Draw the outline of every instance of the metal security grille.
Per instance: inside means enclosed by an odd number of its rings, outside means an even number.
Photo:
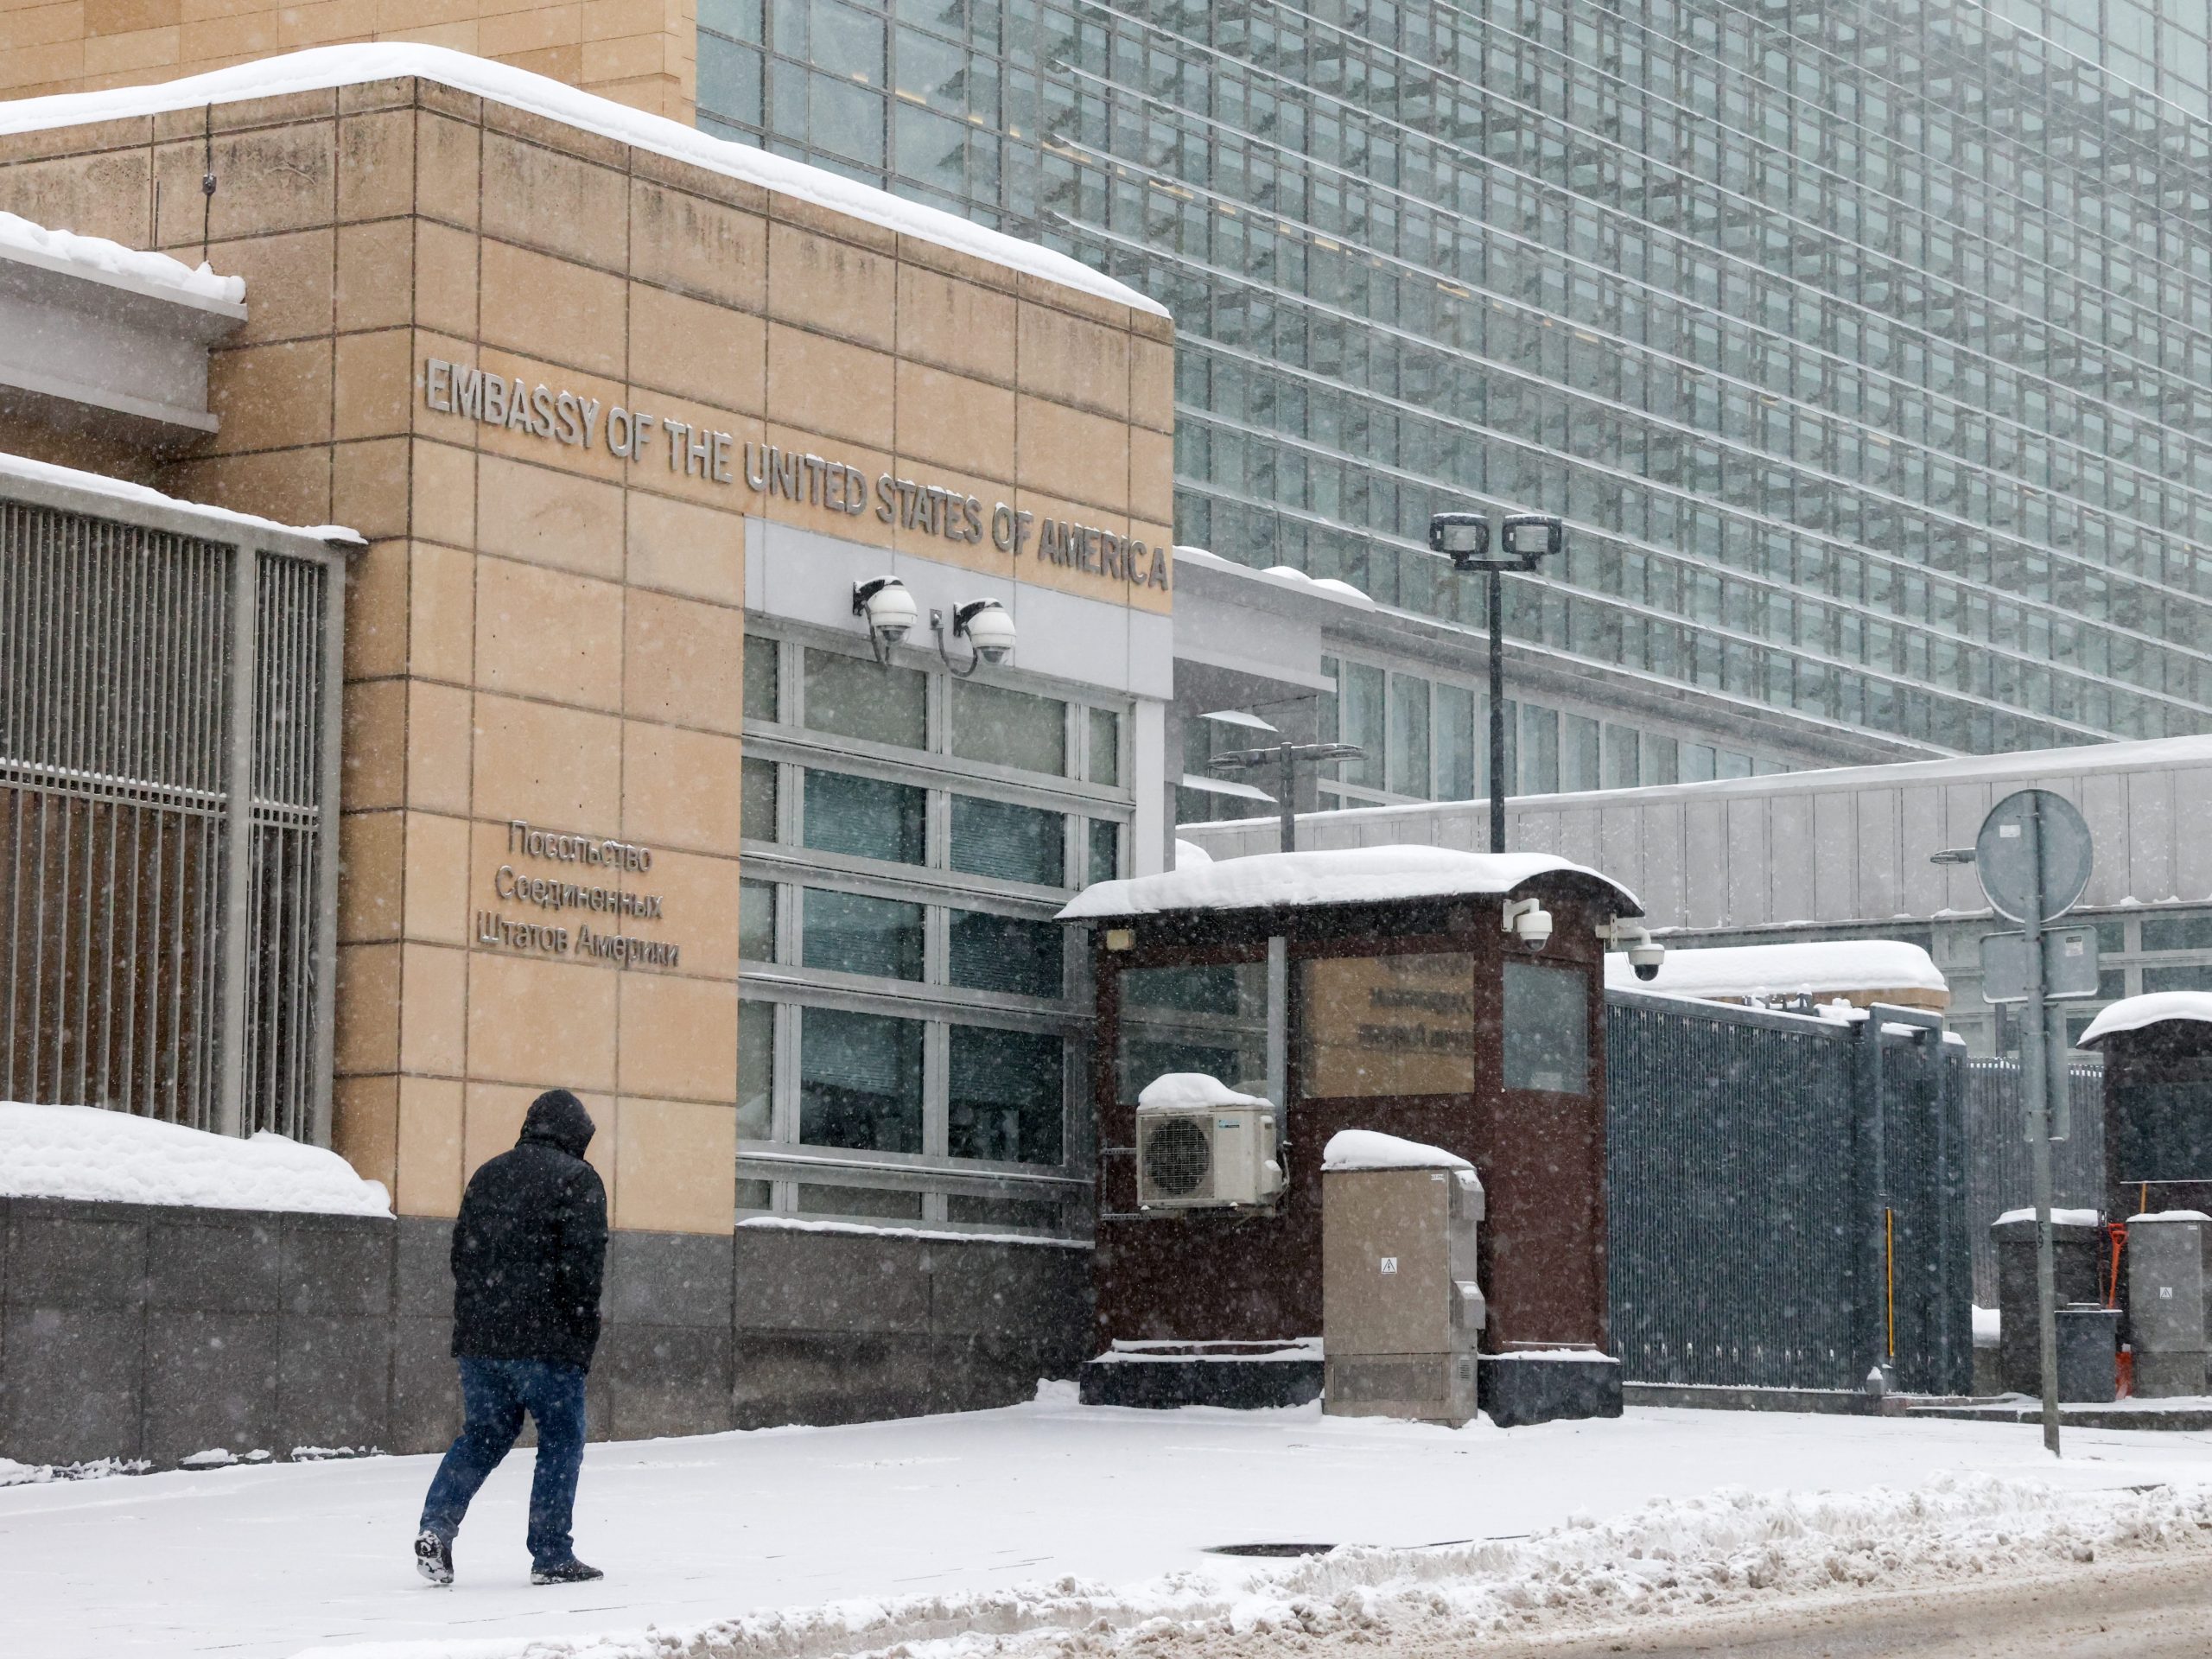
[[[2004,1211],[2033,1204],[2032,1173],[2018,1062],[2005,1058],[1979,1058],[1968,1061],[1967,1109],[1967,1224],[1972,1247],[1974,1300],[1986,1308],[1998,1306],[1998,1267],[1989,1227]],[[2056,1207],[2102,1209],[2105,1202],[2102,1064],[2093,1062],[2069,1066],[2071,1121],[2068,1138],[2052,1142],[2053,1204]]]
[[[1961,1052],[1905,1010],[1877,1010],[1875,1020],[1849,1025],[1613,992],[1607,998],[1610,1338],[1630,1381],[1853,1390],[1873,1364],[1891,1357],[1904,1387],[1936,1392],[1963,1390],[1971,1363],[1961,1123],[1966,1088]]]
[[[117,499],[37,481],[0,476],[0,1099],[93,1104],[235,1135],[263,1128],[327,1142],[334,913],[337,708],[342,573],[324,543],[163,505]]]

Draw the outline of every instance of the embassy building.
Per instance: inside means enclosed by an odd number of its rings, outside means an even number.
[[[1005,1402],[1083,1358],[1091,1185],[1083,959],[1055,915],[1088,882],[1160,868],[1173,598],[1172,324],[1158,304],[1066,257],[518,69],[429,46],[340,48],[153,85],[0,103],[0,1100],[95,1106],[234,1136],[269,1130],[332,1148],[390,1192],[390,1218],[0,1196],[0,1448],[35,1463],[290,1445],[434,1446],[452,1432],[445,1233],[470,1172],[512,1142],[530,1099],[558,1084],[588,1103],[614,1230],[593,1432],[628,1435]]]

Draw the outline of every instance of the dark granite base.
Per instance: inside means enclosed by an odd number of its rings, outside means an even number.
[[[1478,1389],[1480,1408],[1497,1427],[1514,1427],[1560,1420],[1619,1417],[1623,1413],[1623,1382],[1618,1362],[1603,1356],[1567,1358],[1535,1355],[1485,1354],[1478,1357]]]
[[[1082,1404],[1162,1409],[1196,1405],[1247,1410],[1303,1405],[1320,1398],[1325,1382],[1322,1357],[1269,1358],[1198,1354],[1144,1356],[1117,1354],[1092,1359],[1081,1366],[1077,1390]]]

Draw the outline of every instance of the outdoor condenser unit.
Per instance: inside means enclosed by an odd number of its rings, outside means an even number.
[[[1260,1206],[1271,1203],[1281,1188],[1281,1168],[1275,1159],[1275,1119],[1273,1106],[1265,1099],[1243,1095],[1202,1074],[1185,1073],[1166,1075],[1146,1088],[1136,1111],[1136,1154],[1139,1208],[1161,1210]]]

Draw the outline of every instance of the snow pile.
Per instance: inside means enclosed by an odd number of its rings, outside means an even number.
[[[1210,864],[1214,861],[1210,853],[1198,844],[1179,837],[1174,842],[1174,868],[1178,869],[1193,868]]]
[[[1978,1348],[1993,1348],[2000,1345],[2002,1324],[2000,1309],[1972,1305],[1972,1344]]]
[[[1100,882],[1086,888],[1058,914],[1065,920],[1143,915],[1188,910],[1262,908],[1382,901],[1465,894],[1505,894],[1543,875],[1563,874],[1581,877],[1607,890],[1630,915],[1643,913],[1633,895],[1596,871],[1548,854],[1479,854],[1425,846],[1391,846],[1257,855],[1139,877]]]
[[[13,213],[0,212],[0,257],[29,253],[38,262],[57,261],[99,276],[123,278],[150,287],[168,289],[189,298],[236,305],[243,304],[246,289],[243,276],[217,275],[204,260],[195,269],[166,254],[133,250],[108,239],[44,227]]]
[[[1337,1132],[1325,1146],[1323,1168],[1325,1173],[1414,1168],[1471,1169],[1469,1160],[1443,1149],[1379,1132],[1351,1129]]]
[[[1398,1649],[1471,1638],[1562,1634],[1789,1598],[1843,1598],[1950,1581],[2041,1574],[2076,1563],[2205,1555],[2212,1496],[2165,1486],[2063,1493],[2042,1483],[1973,1475],[1940,1477],[1919,1489],[1841,1493],[1726,1490],[1695,1498],[1658,1498],[1608,1522],[1581,1516],[1535,1535],[1422,1548],[1347,1548],[1236,1578],[1185,1572],[1119,1592],[1077,1578],[1005,1590],[848,1601],[621,1635],[452,1640],[378,1646],[379,1659],[787,1659],[928,1648],[934,1659],[1007,1656],[1275,1652],[1322,1637]],[[359,1653],[359,1649],[316,1648],[301,1659]]]
[[[2126,1224],[2132,1228],[2140,1224],[2171,1222],[2202,1223],[2212,1222],[2212,1216],[2200,1211],[2183,1209],[2141,1213],[2130,1217]]]
[[[2053,1208],[2050,1212],[2053,1226],[2095,1226],[2100,1220],[2100,1211],[2090,1208]],[[1999,1215],[1993,1225],[2035,1221],[2037,1213],[2033,1206],[2024,1206],[2006,1211]]]
[[[1910,943],[1885,940],[1847,940],[1669,950],[1653,981],[1638,980],[1624,953],[1609,953],[1605,964],[1606,988],[1706,999],[1815,996],[1847,990],[1878,991],[1909,989],[1948,993],[1947,982],[1926,950]]]
[[[1236,1091],[1207,1073],[1179,1072],[1162,1074],[1143,1087],[1139,1096],[1139,1106],[1165,1109],[1272,1105],[1266,1098]]]
[[[263,1130],[245,1141],[94,1107],[0,1103],[0,1195],[229,1209],[378,1216],[390,1215],[389,1196],[383,1184],[363,1179],[337,1154]]]
[[[2164,1021],[2183,1020],[2212,1023],[2212,992],[2180,992],[2150,993],[2114,1001],[2099,1013],[2078,1040],[2077,1046],[2086,1047],[2108,1034],[2139,1029]]]
[[[0,476],[86,491],[111,499],[150,506],[178,510],[226,524],[307,537],[326,541],[365,545],[363,537],[350,528],[335,525],[294,527],[256,515],[176,498],[136,483],[8,454],[0,454]]]
[[[67,1465],[29,1465],[0,1457],[0,1488],[144,1474],[154,1467],[149,1460],[108,1457],[87,1462]]]
[[[828,172],[729,141],[511,66],[426,43],[386,42],[315,48],[159,84],[29,99],[0,105],[0,134],[32,131],[410,77],[421,78],[779,193],[1126,307],[1164,317],[1165,308],[1140,293],[1064,255]]]

